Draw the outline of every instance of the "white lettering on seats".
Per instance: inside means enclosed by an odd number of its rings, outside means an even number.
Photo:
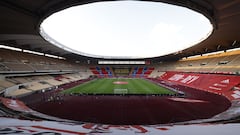
[[[229,84],[230,82],[230,80],[228,79],[224,80],[222,80],[221,83]]]
[[[175,81],[179,81],[179,80],[183,79],[184,75],[178,74],[176,74],[174,75],[167,80]]]
[[[200,77],[198,76],[194,76],[190,75],[188,76],[184,79],[180,81],[183,83],[185,83],[189,84],[194,81],[198,79]]]

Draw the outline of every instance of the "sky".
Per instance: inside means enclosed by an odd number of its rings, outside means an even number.
[[[130,1],[113,1],[111,2],[99,2],[72,7],[56,13],[45,19],[41,25],[41,31],[48,35],[53,39],[58,42],[57,46],[61,46],[66,49],[83,55],[104,58],[148,58],[155,57],[177,52],[194,45],[207,37],[212,31],[212,26],[207,18],[200,14],[187,8],[156,2]],[[45,37],[48,41],[50,39]]]

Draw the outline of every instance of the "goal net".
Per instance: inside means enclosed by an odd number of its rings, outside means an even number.
[[[114,89],[113,93],[114,91],[114,94],[127,94],[128,93],[128,89],[122,89],[116,88],[118,89]]]

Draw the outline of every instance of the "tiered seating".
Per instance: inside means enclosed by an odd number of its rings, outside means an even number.
[[[30,90],[28,90],[24,88],[23,89],[19,89],[12,92],[8,94],[8,96],[12,96],[13,97],[21,95],[23,95],[33,92]]]
[[[90,67],[90,69],[93,74],[98,76],[99,74],[99,73],[96,69],[96,67]]]
[[[98,68],[96,67],[90,67],[90,69],[94,75],[98,76],[99,78],[101,75]]]
[[[153,67],[148,68],[150,67],[134,67],[131,74],[132,77],[147,77],[151,74],[154,69]]]
[[[200,90],[206,91],[218,94],[223,95],[230,99],[231,100],[240,99],[240,91],[239,87],[240,81],[240,76],[234,75],[223,75],[215,74],[191,73],[179,72],[175,72],[171,71],[173,72],[167,72],[164,74],[158,79],[163,80],[164,80],[167,82],[171,82],[174,84],[176,84],[193,88]]]
[[[0,71],[10,71],[10,69],[5,65],[0,63]],[[0,59],[1,59],[1,58],[0,57]]]
[[[111,71],[110,67],[106,67],[106,70],[109,77],[113,77],[112,70]]]
[[[5,92],[5,96],[11,96],[16,97],[14,96],[19,96],[32,93],[33,92],[45,89],[49,89],[61,86],[65,84],[77,82],[85,78],[85,76],[79,73],[75,73],[76,74],[53,75],[32,76],[20,77],[16,77],[6,78],[6,80],[1,80],[0,83],[0,90],[2,90],[7,89],[7,92]],[[13,88],[9,89],[7,88],[11,87]]]
[[[235,98],[236,99],[240,99],[240,84],[238,85],[233,88],[233,93],[232,91],[228,93],[228,96],[231,96]]]
[[[132,77],[136,77],[136,74],[138,70],[138,67],[134,67],[131,74]]]
[[[240,72],[240,64],[239,66],[240,60],[240,51],[234,51],[230,52],[225,52],[217,54],[207,55],[190,58],[185,59],[177,61],[178,62],[165,62],[161,63],[154,67],[159,71],[171,71],[190,72],[195,72],[200,73],[198,72],[205,73],[215,73],[234,74],[239,74]]]
[[[0,87],[6,88],[14,86],[15,84],[6,80],[0,80]]]
[[[15,51],[6,49],[0,48],[0,72],[4,73],[27,72],[43,72],[70,71],[81,71],[81,70],[85,71],[88,69],[84,66],[81,66],[78,64],[61,59],[53,58],[41,55],[39,55],[23,52],[19,51]]]
[[[97,75],[99,77],[113,77],[113,75],[112,71],[110,67],[100,67],[96,66],[98,67],[91,67],[90,69],[94,75]]]
[[[37,82],[33,82],[29,84],[26,88],[26,89],[30,90],[35,91],[48,88],[51,87],[52,87],[52,86],[46,83],[42,84],[44,83]]]
[[[30,82],[26,79],[24,78],[26,77],[19,77],[15,78],[12,78],[12,80],[14,80],[22,84],[25,83]]]
[[[0,86],[0,94],[4,89],[4,87]]]
[[[72,74],[66,74],[61,76],[63,76],[63,77],[68,79],[70,81],[74,81],[82,79],[81,78],[79,74],[79,76]]]
[[[103,75],[102,70],[100,67],[96,67],[97,70],[100,76],[100,77],[104,77],[104,73]]]
[[[105,68],[103,66],[101,69],[100,67],[100,73],[103,75],[101,76],[107,77],[108,74]]]
[[[45,81],[51,85],[56,86],[64,84],[64,82],[53,79],[50,79]]]
[[[141,75],[143,72],[143,68],[141,67],[139,67],[136,73],[137,75]]]
[[[10,71],[22,71],[26,72],[30,71],[34,71],[34,69],[28,65],[23,63],[5,63],[5,67],[6,66],[10,69],[12,70]]]
[[[88,68],[87,70],[80,72],[79,72],[76,74],[75,72],[74,77],[78,78],[78,80],[85,79],[86,79],[93,75],[93,74]]]
[[[162,71],[161,71],[159,67],[154,67],[153,69],[155,70],[152,70],[151,74],[147,77],[151,78],[155,78],[159,77],[166,72]]]
[[[174,71],[197,72],[224,73],[232,74],[240,72],[240,65],[239,67],[240,59],[240,51],[233,51],[231,52],[226,52],[218,54],[204,56],[200,56],[195,58],[190,58],[178,61],[179,62],[171,63],[170,67],[176,67],[171,69],[170,70]]]
[[[150,74],[154,71],[154,67],[149,67],[148,69],[146,66],[143,72],[144,73],[144,77],[149,77]]]
[[[63,82],[63,85],[65,83],[69,83],[70,81],[70,80],[62,75],[59,75],[54,78],[55,80]]]

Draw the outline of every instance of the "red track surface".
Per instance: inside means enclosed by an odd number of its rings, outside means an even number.
[[[182,91],[186,93],[186,98],[189,99],[204,101],[205,102],[189,102],[175,101],[168,98],[172,97],[150,96],[110,96],[112,95],[104,96],[96,96],[92,95],[84,96],[75,96],[67,95],[59,97],[55,96],[54,100],[48,101],[51,95],[57,95],[53,92],[49,93],[40,93],[31,95],[26,97],[22,99],[28,106],[35,110],[49,115],[67,119],[89,122],[111,124],[160,124],[174,122],[180,122],[190,120],[198,119],[209,118],[228,109],[232,103],[229,100],[222,96],[182,86],[173,86],[178,88]]]

